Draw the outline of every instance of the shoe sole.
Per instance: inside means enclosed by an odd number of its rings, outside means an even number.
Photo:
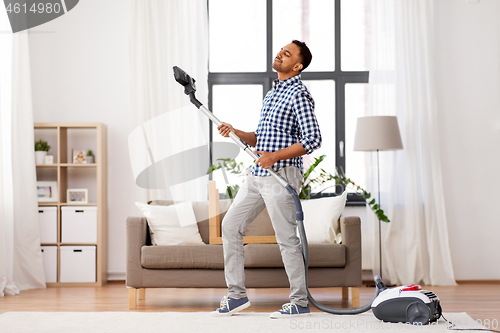
[[[270,316],[271,319],[281,319],[297,317],[303,317],[312,315],[310,313],[294,314],[284,314],[277,312],[275,313],[271,313]]]
[[[226,313],[221,313],[214,311],[210,313],[210,316],[213,317],[226,317],[231,316],[235,313],[243,310],[249,307],[252,304],[249,302],[247,302],[232,310]]]

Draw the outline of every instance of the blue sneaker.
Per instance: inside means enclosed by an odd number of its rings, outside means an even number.
[[[220,303],[220,308],[215,309],[214,311],[210,313],[210,316],[230,316],[235,313],[248,308],[251,304],[247,297],[242,298],[238,299],[231,298],[227,296],[224,296]]]
[[[287,303],[283,305],[281,310],[274,312],[270,314],[270,318],[276,319],[283,318],[287,318],[299,316],[309,316],[310,314],[310,309],[308,304],[305,308],[296,304],[288,303]]]

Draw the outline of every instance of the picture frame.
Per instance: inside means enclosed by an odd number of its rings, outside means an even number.
[[[78,150],[72,149],[72,163],[77,164],[85,164],[87,163],[86,152],[82,150]]]
[[[44,159],[45,164],[53,164],[54,162],[54,156],[52,155],[46,155]]]
[[[68,189],[67,192],[67,203],[73,203],[84,204],[88,203],[88,189]]]
[[[37,192],[38,202],[57,202],[58,200],[58,188],[57,181],[37,181]]]

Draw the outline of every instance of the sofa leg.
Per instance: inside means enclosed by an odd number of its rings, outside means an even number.
[[[139,288],[139,295],[138,299],[141,300],[145,300],[146,294],[146,289],[144,288]]]
[[[357,308],[360,307],[360,303],[359,288],[357,287],[353,287],[351,288],[352,300],[352,304],[353,308]]]
[[[342,287],[342,299],[348,299],[349,297],[349,287]]]
[[[132,310],[136,309],[137,305],[137,289],[135,288],[129,288],[129,309]]]

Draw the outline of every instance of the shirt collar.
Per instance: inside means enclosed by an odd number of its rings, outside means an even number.
[[[284,88],[288,86],[298,82],[301,78],[301,75],[299,74],[282,81],[279,81],[279,79],[275,79],[273,82],[273,88],[275,89],[279,87],[282,88]]]

